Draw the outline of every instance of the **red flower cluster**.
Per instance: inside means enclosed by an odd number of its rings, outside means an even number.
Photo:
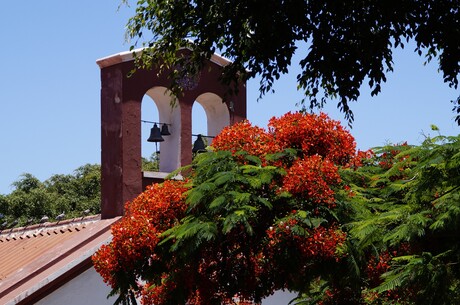
[[[285,247],[287,242],[292,247],[298,250],[301,255],[303,261],[308,261],[312,259],[321,260],[339,260],[342,254],[337,251],[339,247],[342,247],[346,239],[346,234],[342,231],[333,226],[329,228],[321,226],[312,229],[308,228],[303,228],[304,233],[302,234],[295,233],[294,227],[301,225],[298,220],[292,218],[285,222],[281,222],[275,227],[270,227],[267,231],[268,244],[267,253],[273,256],[280,251],[280,247]]]
[[[307,156],[319,155],[330,160],[335,164],[346,165],[355,154],[355,144],[354,139],[349,132],[344,129],[340,124],[340,122],[330,119],[326,114],[322,113],[318,115],[312,114],[304,114],[299,112],[293,113],[290,112],[279,118],[272,118],[269,122],[269,131],[273,136],[280,149],[291,148],[300,149],[303,155]]]
[[[170,298],[170,294],[173,293],[176,286],[172,281],[168,280],[166,275],[164,275],[161,284],[155,285],[148,283],[142,288],[141,294],[142,304],[163,304]]]
[[[372,255],[369,259],[366,268],[367,277],[369,280],[370,288],[376,287],[383,282],[382,275],[386,272],[390,270],[392,258],[411,253],[413,250],[409,244],[403,243],[396,249],[383,251],[377,256]],[[366,290],[364,293],[364,298],[368,300],[370,304],[382,304],[382,302],[393,304],[414,304],[413,302],[415,295],[413,290],[409,288],[403,290],[396,288],[380,294],[371,290]]]
[[[379,166],[383,168],[384,169],[390,169],[396,162],[401,161],[396,158],[397,155],[404,149],[408,148],[408,143],[406,142],[402,142],[404,143],[394,145],[394,148],[382,153],[379,157]],[[405,157],[402,157],[402,160],[406,160],[407,156],[403,156]]]
[[[325,204],[331,207],[334,207],[334,192],[331,188],[332,185],[337,185],[341,181],[338,172],[338,168],[328,159],[324,159],[318,155],[313,155],[313,156],[296,160],[293,165],[289,168],[287,173],[284,179],[282,189],[296,195],[300,196],[310,202],[317,204]]]
[[[366,269],[367,275],[370,281],[372,286],[376,286],[382,282],[381,275],[389,270],[392,257],[388,251],[384,251],[386,252],[381,253],[378,257],[372,256],[369,261]]]
[[[155,261],[163,259],[155,254],[155,248],[160,240],[160,234],[171,227],[183,217],[186,208],[184,192],[188,190],[183,181],[166,181],[162,184],[155,184],[149,187],[131,202],[128,202],[125,207],[125,215],[119,222],[112,226],[112,234],[113,238],[111,243],[103,246],[94,254],[93,259],[94,266],[97,272],[101,274],[105,282],[114,288],[118,285],[116,274],[119,272],[127,271],[131,272],[139,268],[143,268],[142,264],[145,259],[149,260],[151,265]]]
[[[270,135],[262,128],[255,126],[253,126],[249,121],[245,120],[238,123],[224,128],[215,138],[212,143],[212,147],[217,150],[222,150],[231,151],[233,154],[239,151],[244,151],[251,155],[261,157],[269,153],[273,153],[279,150],[271,135]]]
[[[289,112],[278,119],[274,117],[270,119],[268,132],[262,128],[254,126],[246,120],[225,128],[222,131],[213,141],[212,146],[217,150],[227,150],[233,153],[240,151],[245,151],[252,155],[260,157],[268,154],[282,151],[287,148],[293,148],[297,149],[301,152],[301,156],[308,156],[319,155],[330,160],[334,163],[340,165],[347,165],[350,160],[354,157],[356,145],[353,136],[341,126],[339,121],[332,120],[326,114],[322,113],[320,115]]]
[[[321,226],[312,230],[309,237],[307,239],[305,244],[302,248],[302,251],[307,255],[320,257],[324,259],[335,259],[337,262],[342,255],[342,254],[337,252],[338,248],[343,246],[346,239],[346,234],[342,231],[338,229],[333,227],[329,228],[325,228]]]
[[[378,257],[374,256],[371,256],[368,262],[366,271],[367,275],[371,282],[371,286],[376,286],[382,282],[381,275],[389,270],[392,258],[397,256],[406,255],[411,252],[411,248],[409,244],[405,243],[400,245],[398,249],[389,251],[387,250],[382,252]]]
[[[282,151],[287,148],[297,149],[298,155],[296,160],[287,160],[275,162],[273,165],[285,167],[287,173],[280,188],[315,204],[324,204],[334,207],[334,193],[331,187],[340,183],[337,165],[347,166],[360,164],[361,159],[367,156],[370,152],[360,152],[356,155],[354,138],[338,122],[331,119],[324,113],[317,115],[313,114],[293,113],[289,112],[281,117],[270,119],[268,132],[261,128],[252,126],[247,120],[225,128],[214,140],[212,146],[217,150],[227,150],[235,153],[242,150],[248,153],[262,158],[266,155]]]

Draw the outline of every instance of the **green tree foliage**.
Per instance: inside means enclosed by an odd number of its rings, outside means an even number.
[[[29,192],[34,189],[38,188],[43,185],[42,184],[39,179],[38,179],[31,174],[30,173],[26,173],[21,175],[21,179],[18,180],[12,183],[12,185],[16,190],[20,191]]]
[[[458,241],[460,234],[460,137],[445,137],[440,135],[433,138],[429,137],[419,146],[410,146],[406,144],[382,147],[375,150],[374,156],[367,160],[367,165],[355,171],[348,170],[343,173],[351,187],[348,201],[355,202],[355,219],[350,225],[351,236],[355,239],[357,248],[364,262],[362,270],[364,276],[369,304],[418,304],[423,305],[460,304],[460,249]]]
[[[128,22],[127,37],[134,39],[134,46],[141,44],[149,49],[140,55],[139,67],[148,67],[155,63],[162,63],[160,69],[175,67],[171,75],[175,81],[172,90],[177,94],[180,90],[180,79],[188,75],[197,73],[203,60],[218,51],[234,62],[226,68],[223,80],[229,82],[261,75],[260,90],[261,95],[271,90],[275,81],[283,74],[288,73],[294,52],[298,52],[304,57],[300,62],[301,71],[297,77],[299,87],[303,90],[311,108],[323,105],[328,98],[337,98],[339,107],[349,120],[354,120],[348,103],[358,99],[362,83],[367,81],[373,95],[378,94],[388,72],[393,71],[392,52],[394,48],[403,47],[406,41],[413,40],[416,44],[415,52],[426,57],[427,61],[437,59],[444,81],[457,89],[460,66],[460,27],[458,23],[460,17],[459,0],[395,0],[383,1],[371,0],[345,1],[261,0],[244,1],[210,0],[197,1],[181,0],[139,0],[137,4],[135,15]],[[177,56],[177,50],[188,46],[193,52],[187,57]]]
[[[159,152],[155,152],[148,158],[142,157],[142,170],[145,171],[159,171]]]
[[[4,215],[3,219],[0,219],[0,224],[3,224],[6,220],[7,226],[15,225],[20,226],[39,222],[43,216],[47,216],[51,222],[58,215],[64,213],[66,218],[78,217],[82,215],[82,212],[88,210],[92,213],[100,213],[100,165],[95,165],[87,164],[76,169],[73,174],[65,175],[57,174],[42,182],[31,174],[27,173],[22,175],[19,180],[15,181],[12,185],[14,189],[11,193],[0,197],[0,213]],[[13,223],[16,219],[18,223]]]

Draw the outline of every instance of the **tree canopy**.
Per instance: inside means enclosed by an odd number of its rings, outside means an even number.
[[[351,305],[447,305],[460,303],[460,249],[458,245],[460,209],[459,205],[460,137],[429,136],[419,147],[404,143],[380,147],[364,152],[356,152],[353,137],[336,122],[323,115],[290,113],[270,121],[268,130],[253,126],[247,121],[226,128],[213,141],[211,151],[196,156],[184,181],[169,181],[151,186],[131,202],[126,203],[126,214],[112,229],[113,241],[102,247],[93,257],[95,268],[119,296],[117,304],[136,303],[135,298],[141,298],[144,304],[256,304],[276,290],[286,289],[299,294],[292,304]]]
[[[406,42],[413,40],[416,44],[415,52],[429,60],[437,59],[444,82],[457,89],[460,66],[460,24],[460,2],[456,0],[391,0],[387,1],[367,0],[346,1],[262,0],[243,1],[213,0],[194,1],[140,0],[137,4],[135,15],[128,22],[127,37],[134,39],[133,47],[140,45],[148,48],[138,58],[139,67],[148,67],[155,63],[162,63],[161,70],[181,66],[185,68],[172,70],[173,92],[180,92],[180,78],[198,72],[203,59],[209,58],[216,50],[234,62],[224,70],[223,81],[230,82],[261,75],[260,88],[261,95],[271,90],[275,81],[289,70],[294,53],[298,52],[303,58],[300,62],[301,72],[297,75],[298,87],[305,92],[308,108],[321,107],[329,98],[337,98],[338,106],[350,122],[354,118],[348,102],[358,100],[363,82],[367,82],[373,95],[380,93],[382,82],[386,82],[386,74],[393,70],[392,53],[395,47],[403,47]],[[177,55],[177,51],[184,47],[190,48],[193,52],[186,58]],[[460,114],[460,107],[455,110]]]
[[[324,291],[331,285],[345,286],[348,281],[346,260],[347,254],[346,235],[340,224],[342,217],[347,218],[346,206],[335,200],[336,192],[344,192],[338,168],[357,166],[354,138],[337,123],[323,114],[318,116],[296,113],[289,113],[279,118],[272,118],[268,132],[245,121],[224,129],[212,142],[213,151],[197,155],[185,181],[169,181],[151,186],[137,198],[126,204],[125,215],[112,229],[113,239],[111,243],[102,247],[93,257],[95,268],[119,296],[118,303],[134,303],[133,296],[141,297],[143,304],[247,304],[256,303],[276,290],[287,289],[311,296],[313,288],[321,287],[315,295],[315,300],[322,300]],[[355,296],[344,290],[342,298],[352,300]]]

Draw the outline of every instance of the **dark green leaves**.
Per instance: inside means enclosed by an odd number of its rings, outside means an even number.
[[[229,84],[257,76],[261,77],[259,89],[261,96],[273,90],[273,86],[282,74],[288,73],[294,53],[299,53],[303,58],[299,64],[302,70],[297,77],[298,88],[304,91],[308,108],[320,107],[331,98],[337,99],[338,107],[350,122],[354,118],[348,102],[358,100],[363,82],[367,82],[373,96],[379,93],[388,73],[393,71],[393,49],[412,39],[417,43],[416,52],[430,60],[437,59],[445,82],[457,89],[460,70],[460,55],[458,39],[460,35],[458,1],[435,0],[343,1],[307,1],[293,0],[285,1],[269,0],[237,1],[215,0],[191,1],[154,1],[142,0],[137,3],[136,13],[128,22],[127,37],[135,40],[132,44],[150,47],[138,56],[138,66],[143,68],[158,64],[161,71],[169,71],[173,80],[172,92],[179,95],[183,89],[178,80],[187,75],[196,75],[201,68],[204,59],[209,59],[215,51],[232,60],[232,64],[225,67],[222,81]],[[177,56],[177,50],[188,46],[192,51],[188,58]],[[183,71],[176,70],[176,66],[184,66]]]

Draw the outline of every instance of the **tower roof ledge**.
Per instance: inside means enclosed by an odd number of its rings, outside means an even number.
[[[131,51],[126,51],[107,56],[96,60],[97,65],[102,69],[110,66],[125,62],[132,61],[134,60],[134,55],[139,53],[148,48],[139,48]],[[216,53],[211,56],[210,61],[222,67],[229,65],[232,61]],[[179,50],[192,50],[189,48],[182,48]]]

